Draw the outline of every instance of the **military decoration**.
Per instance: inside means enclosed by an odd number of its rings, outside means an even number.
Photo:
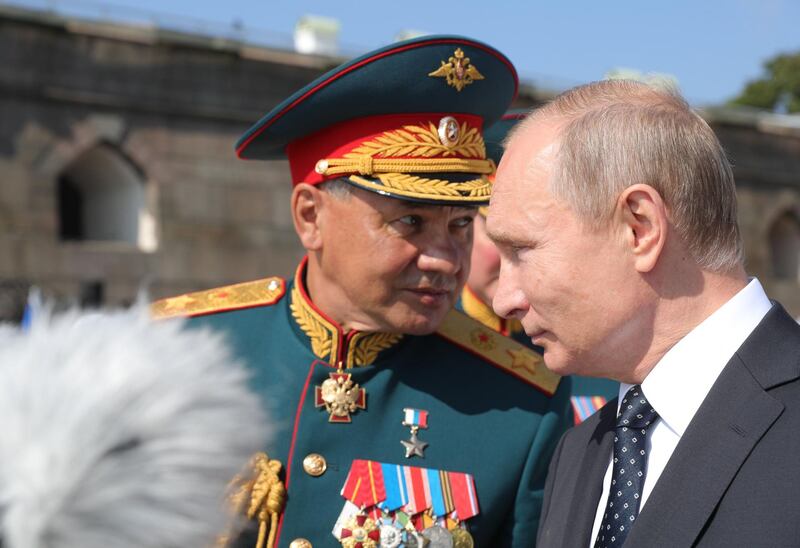
[[[329,414],[329,423],[351,423],[350,414],[360,409],[366,409],[366,390],[352,381],[352,375],[344,373],[340,369],[334,373],[330,373],[328,378],[319,386],[315,387],[315,407],[324,407]]]
[[[355,459],[340,494],[347,500],[332,532],[345,548],[413,548],[417,547],[438,548],[472,548],[474,542],[466,527],[466,521],[478,514],[479,510],[473,477],[468,474]]]
[[[389,514],[385,514],[380,521],[380,548],[399,548],[404,547],[407,542],[407,531],[394,520]]]
[[[474,540],[470,534],[466,529],[460,528],[456,528],[451,530],[453,541],[454,548],[474,548]]]
[[[607,403],[607,399],[603,396],[571,396],[571,402],[574,414],[574,421],[576,425],[579,424],[595,413]]]
[[[347,521],[342,529],[340,539],[341,543],[344,548],[378,548],[381,537],[380,530],[376,522],[364,513],[358,513]]]
[[[410,436],[409,440],[401,440],[400,443],[405,447],[405,457],[410,458],[414,456],[418,456],[424,459],[424,451],[428,443],[420,440],[417,435],[420,428],[427,429],[427,425],[428,411],[410,408],[404,408],[404,419],[401,425],[410,427]]]
[[[478,80],[483,80],[484,77],[464,54],[462,49],[457,47],[453,56],[449,57],[447,62],[441,60],[441,66],[437,69],[429,73],[428,76],[445,78],[447,85],[455,88],[457,92],[461,91],[467,86]]]
[[[454,544],[452,535],[448,530],[440,525],[432,525],[424,530],[422,534],[424,538],[428,541],[429,548],[453,548]]]

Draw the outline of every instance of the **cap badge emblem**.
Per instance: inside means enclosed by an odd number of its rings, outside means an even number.
[[[453,56],[449,57],[447,62],[441,60],[441,66],[427,75],[431,77],[441,77],[446,78],[446,82],[449,86],[453,87],[459,92],[475,81],[484,79],[484,77],[464,54],[461,48],[457,48]]]
[[[459,125],[456,119],[450,116],[448,116],[443,118],[439,121],[438,130],[439,139],[442,144],[448,147],[452,147],[458,144],[460,135]]]

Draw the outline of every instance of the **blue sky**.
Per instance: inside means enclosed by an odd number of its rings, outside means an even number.
[[[209,21],[208,29],[225,29],[238,20],[251,35],[272,34],[275,42],[288,42],[297,19],[306,13],[337,18],[341,25],[341,42],[347,51],[359,53],[390,43],[400,30],[411,29],[433,33],[462,34],[488,42],[510,56],[523,79],[551,88],[560,89],[602,77],[608,70],[619,67],[675,75],[685,95],[696,105],[717,104],[737,94],[747,80],[760,76],[763,62],[776,53],[800,50],[800,0],[663,0],[656,2],[624,0],[551,2],[496,0],[445,2],[410,0],[389,1],[253,0],[104,0],[101,5],[140,9],[108,11],[112,14],[140,14],[152,11],[160,21],[178,21],[201,29]],[[13,0],[19,3],[54,5],[58,8],[80,5],[92,7],[93,0]]]

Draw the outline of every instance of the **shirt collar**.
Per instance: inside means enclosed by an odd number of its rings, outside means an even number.
[[[721,372],[739,348],[767,313],[772,306],[760,283],[755,277],[746,286],[674,345],[659,361],[642,383],[642,389],[647,399],[667,426],[679,436],[683,434]],[[621,382],[619,402],[632,385]]]

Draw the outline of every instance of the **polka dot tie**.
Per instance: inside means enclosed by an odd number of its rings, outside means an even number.
[[[658,416],[645,397],[640,385],[635,385],[629,389],[622,401],[616,423],[614,442],[614,455],[612,467],[612,479],[606,509],[594,548],[622,547],[638,515],[645,476],[647,456],[646,447],[646,437],[649,428]]]

